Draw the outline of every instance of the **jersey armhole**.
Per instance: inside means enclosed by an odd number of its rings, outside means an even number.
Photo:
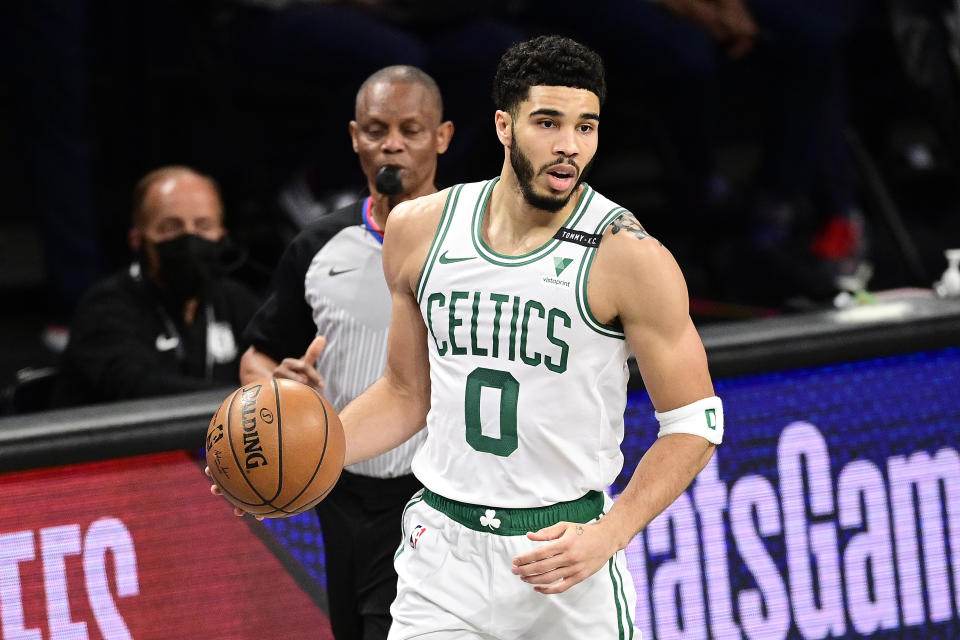
[[[578,272],[576,287],[576,298],[578,310],[583,321],[589,328],[603,336],[623,340],[627,337],[621,328],[617,326],[600,322],[593,314],[589,307],[587,291],[587,286],[589,275],[598,247],[590,247],[586,251]],[[617,216],[627,211],[625,208],[617,206],[605,215],[593,233],[603,236],[605,230]]]
[[[434,264],[449,230],[460,193],[464,185],[460,184],[453,187],[447,197],[440,220],[425,261],[420,273],[416,291],[416,303],[421,304],[424,291]]]

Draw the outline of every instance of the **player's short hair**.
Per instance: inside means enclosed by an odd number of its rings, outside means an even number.
[[[538,37],[512,45],[501,57],[494,80],[493,99],[497,109],[515,114],[517,106],[528,97],[530,86],[564,86],[587,90],[596,94],[602,107],[606,96],[606,87],[603,63],[599,55],[585,45],[566,37],[551,35]]]
[[[220,199],[219,185],[211,176],[201,173],[188,166],[182,165],[168,165],[153,170],[146,174],[138,181],[133,190],[131,205],[131,221],[133,228],[143,228],[147,221],[146,216],[145,201],[150,188],[156,183],[166,179],[183,175],[192,175],[207,181]],[[221,216],[222,214],[222,201],[221,203]]]
[[[357,91],[357,102],[359,103],[360,97],[369,86],[379,83],[402,84],[419,84],[427,90],[435,104],[441,122],[443,118],[443,100],[438,84],[431,76],[419,68],[411,65],[392,65],[376,71],[365,80]]]

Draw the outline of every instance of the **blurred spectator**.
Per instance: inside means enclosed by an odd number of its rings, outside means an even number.
[[[68,405],[179,393],[219,386],[235,386],[238,381],[237,369],[244,346],[237,340],[259,303],[249,289],[223,275],[227,251],[221,198],[214,180],[183,166],[167,166],[151,172],[141,179],[133,193],[132,227],[128,235],[130,249],[137,255],[135,261],[127,268],[94,286],[81,301],[72,323],[69,343],[63,358],[55,404]]]
[[[28,3],[2,3],[0,10],[0,64],[10,67],[11,90],[16,126],[11,128],[15,140],[18,171],[22,172],[26,219],[35,224],[42,243],[45,271],[47,324],[43,331],[43,344],[55,351],[61,351],[67,340],[66,324],[81,295],[102,275],[101,231],[96,212],[92,165],[87,29],[87,3],[83,0],[39,0]]]
[[[960,148],[960,4],[952,0],[888,0],[888,17],[892,39],[905,75],[914,91],[908,94],[919,106],[919,111],[934,126],[937,141],[912,140],[899,150],[907,167],[919,173],[928,172],[940,165],[952,165],[954,185],[960,185],[960,160],[956,157]]]
[[[588,20],[570,22],[577,4],[569,0],[558,0],[546,16],[530,1],[521,12],[531,29],[569,31],[598,49],[611,67],[611,90],[631,90],[630,84],[643,86],[638,97],[653,106],[665,126],[676,167],[671,185],[676,205],[683,209],[685,226],[693,215],[706,235],[730,233],[752,237],[746,248],[754,258],[777,260],[768,284],[776,296],[799,291],[817,296],[832,293],[836,271],[853,268],[866,251],[852,165],[845,139],[846,115],[843,45],[869,3],[865,0],[838,2],[827,0],[618,0]],[[758,136],[761,151],[759,166],[746,201],[748,216],[729,217],[735,207],[728,178],[717,164],[717,118],[723,109],[730,110],[737,125],[757,121],[756,129],[745,133]],[[723,132],[741,137],[745,132],[735,129]]]
[[[453,133],[453,123],[443,120],[443,102],[435,81],[420,70],[409,66],[390,66],[375,73],[364,82],[356,96],[354,121],[350,122],[349,131],[370,195],[310,223],[290,244],[279,263],[267,299],[244,333],[251,345],[241,360],[241,378],[244,383],[270,376],[290,378],[321,389],[338,411],[378,378],[385,365],[392,302],[382,270],[382,232],[390,212],[398,203],[434,192],[438,156],[446,151]],[[393,562],[402,510],[413,493],[421,488],[409,466],[426,432],[387,453],[344,469],[335,489],[317,507],[324,539],[332,627],[337,640],[386,638],[391,622],[389,608],[396,594],[397,579]]]
[[[336,208],[327,202],[346,191],[350,201],[363,189],[356,179],[342,127],[342,114],[352,111],[354,96],[361,80],[378,69],[391,65],[412,65],[434,76],[445,98],[445,111],[458,125],[458,135],[437,175],[441,185],[464,180],[499,163],[501,150],[489,140],[489,86],[463,79],[491,77],[502,50],[523,35],[504,21],[506,0],[486,0],[466,3],[441,0],[417,0],[398,2],[385,0],[305,1],[277,0],[231,0],[219,23],[227,67],[242,72],[237,83],[291,83],[316,103],[300,105],[309,109],[311,122],[293,136],[297,139],[267,142],[287,145],[296,157],[281,159],[299,164],[289,170],[298,177],[283,196],[283,207],[299,226],[316,216],[310,212]],[[247,94],[258,87],[245,86],[240,90]]]

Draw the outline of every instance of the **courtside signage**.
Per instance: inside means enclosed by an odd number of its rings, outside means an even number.
[[[627,559],[639,594],[634,620],[644,639],[805,640],[828,638],[917,639],[960,638],[960,406],[954,399],[960,383],[960,348],[801,370],[714,380],[728,419],[724,444],[689,489],[628,546]],[[0,639],[37,640],[62,637],[95,639],[250,638],[296,637],[305,629],[330,638],[324,607],[325,581],[321,538],[314,514],[260,522],[233,516],[228,504],[211,496],[199,463],[184,452],[0,475]],[[626,411],[625,470],[609,491],[616,496],[659,429],[647,396],[631,391]]]
[[[645,638],[789,639],[854,638],[960,638],[960,409],[953,399],[960,380],[960,348],[807,370],[716,381],[717,393],[723,398],[727,424],[724,443],[687,492],[637,536],[626,551],[639,595],[635,621]],[[645,394],[631,393],[627,433],[657,432]],[[650,441],[628,439],[626,468],[631,470]],[[622,475],[611,493],[621,490],[627,478]]]
[[[271,540],[271,533],[250,518],[236,518],[227,502],[211,495],[201,464],[186,453],[175,452],[96,463],[0,475],[0,640],[161,640],[201,638],[243,640],[265,640],[269,638],[332,638],[319,587],[311,590],[297,562],[286,563],[289,554]]]

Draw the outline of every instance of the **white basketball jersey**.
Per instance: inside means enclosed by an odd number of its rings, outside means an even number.
[[[413,471],[428,489],[448,498],[474,504],[515,508],[537,507],[577,499],[589,491],[608,488],[622,468],[623,415],[626,399],[628,349],[622,331],[596,321],[586,303],[587,278],[602,232],[623,209],[585,184],[576,208],[551,241],[522,256],[505,256],[492,251],[482,239],[482,221],[495,180],[452,187],[418,285],[417,298],[427,327],[431,378],[431,406],[427,420],[428,439],[414,457]]]

